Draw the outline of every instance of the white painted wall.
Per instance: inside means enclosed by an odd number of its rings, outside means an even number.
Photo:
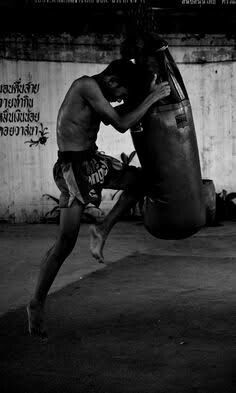
[[[26,221],[30,222],[39,221],[40,218],[53,204],[41,196],[46,193],[58,196],[59,192],[53,181],[52,168],[57,156],[57,152],[55,128],[57,112],[66,92],[73,80],[85,74],[91,75],[101,71],[106,65],[86,63],[80,64],[76,63],[4,60],[0,60],[1,84],[11,84],[20,78],[23,83],[32,82],[41,84],[38,94],[28,94],[34,101],[33,112],[40,112],[40,120],[44,127],[48,127],[49,138],[45,146],[30,147],[23,142],[30,140],[31,136],[13,135],[0,135],[0,218],[16,222]],[[236,168],[236,81],[234,77],[236,70],[234,62],[206,64],[178,64],[188,91],[192,105],[198,141],[203,178],[212,178],[219,192],[224,188],[228,191],[236,191],[236,176],[234,175]],[[119,157],[121,152],[130,153],[133,149],[132,143],[129,133],[123,135],[108,127],[102,126],[98,140],[99,148],[109,154]],[[173,49],[172,53],[177,61],[184,58],[190,49],[181,47]],[[0,99],[8,98],[17,95],[0,93]],[[1,123],[0,127],[13,126],[9,123]],[[105,198],[109,199],[111,194],[106,194]],[[0,111],[1,113],[5,108],[3,104]],[[38,139],[34,135],[33,139]]]
[[[224,188],[229,191],[236,190],[236,113],[236,80],[234,76],[236,73],[236,62],[226,62],[224,63],[216,63],[201,65],[192,64],[179,66],[186,84],[188,90],[193,111],[194,121],[198,139],[199,150],[203,177],[213,179],[217,190],[220,191]]]
[[[1,84],[11,84],[20,78],[22,83],[32,82],[41,84],[38,94],[28,94],[34,101],[33,112],[40,112],[40,121],[50,134],[46,145],[30,146],[24,143],[30,139],[37,140],[39,136],[5,135],[0,135],[0,188],[1,192],[0,201],[0,219],[15,221],[38,221],[52,204],[42,195],[46,193],[59,196],[59,191],[54,183],[52,175],[52,168],[57,158],[56,127],[57,112],[65,95],[73,80],[85,74],[90,75],[97,73],[104,69],[104,65],[49,62],[34,62],[1,60],[0,67],[2,76]],[[104,151],[117,157],[122,151],[129,152],[133,149],[129,134],[121,135],[110,127],[103,126],[98,141],[98,146]],[[27,122],[19,123],[1,122],[0,126],[5,132],[6,126],[11,127],[16,124],[26,126]],[[0,99],[16,97],[18,94],[6,94],[0,93]],[[3,103],[0,113],[6,109]],[[9,112],[14,112],[15,108],[9,108]],[[27,112],[26,108],[21,108],[21,112]]]

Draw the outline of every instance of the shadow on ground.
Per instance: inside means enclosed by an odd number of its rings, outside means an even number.
[[[215,258],[171,256],[156,256],[137,253],[94,273],[54,294],[49,296],[47,308],[47,323],[50,339],[45,345],[27,335],[26,312],[23,308],[4,315],[0,320],[1,361],[0,366],[0,392],[35,393],[67,393],[131,393],[230,393],[236,391],[236,320],[235,315],[236,293],[236,267],[233,258]]]

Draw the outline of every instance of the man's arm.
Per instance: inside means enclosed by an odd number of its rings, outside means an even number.
[[[97,83],[92,78],[88,78],[83,82],[83,86],[81,89],[81,93],[83,97],[93,108],[101,117],[101,120],[106,124],[110,124],[118,131],[122,133],[126,132],[126,131],[140,120],[145,114],[150,107],[157,101],[165,97],[170,94],[170,88],[168,82],[164,82],[160,84],[155,86],[150,93],[144,100],[140,105],[133,110],[127,113],[122,115],[118,113],[106,99],[103,94]]]

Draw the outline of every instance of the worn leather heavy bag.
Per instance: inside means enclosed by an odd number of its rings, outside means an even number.
[[[151,107],[139,125],[131,130],[132,139],[147,180],[147,191],[144,209],[144,222],[148,231],[156,237],[166,239],[180,239],[190,236],[198,231],[205,223],[205,208],[203,198],[203,190],[197,141],[195,131],[191,107],[185,86],[179,71],[170,53],[166,41],[159,40],[151,47],[145,50],[140,67],[144,75],[140,87],[144,93],[154,73],[157,75],[157,82],[168,81],[171,87],[171,94]],[[138,64],[140,63],[138,56],[134,61]]]

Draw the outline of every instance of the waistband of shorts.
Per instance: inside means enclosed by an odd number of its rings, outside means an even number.
[[[93,157],[97,150],[97,147],[87,150],[81,151],[62,151],[64,152],[58,151],[58,160],[61,162],[67,163],[70,162],[81,162],[89,159]]]

